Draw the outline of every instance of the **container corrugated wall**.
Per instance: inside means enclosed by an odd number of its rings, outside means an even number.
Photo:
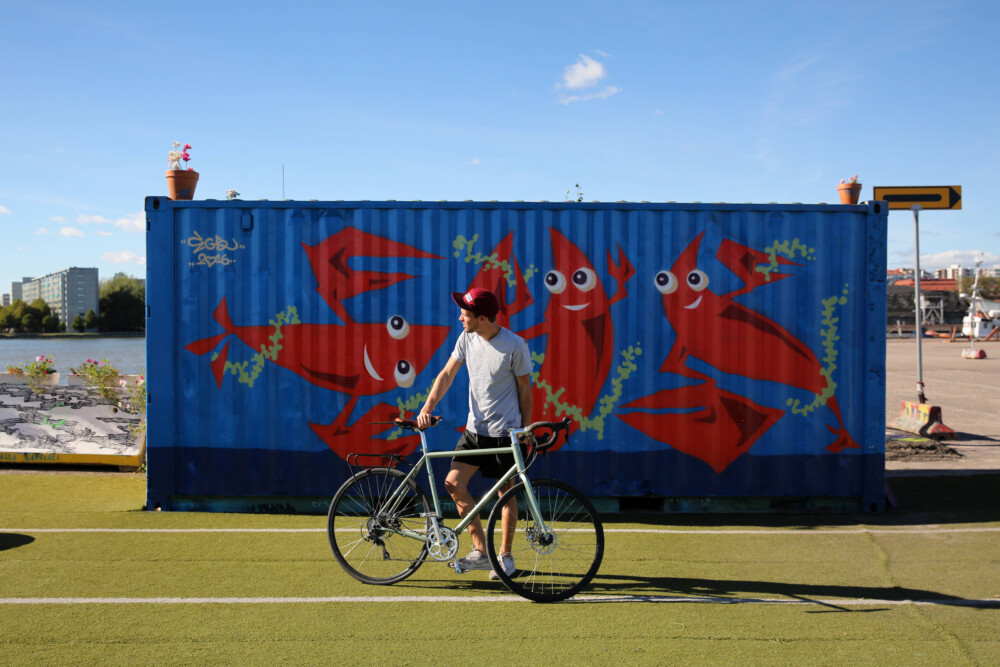
[[[342,458],[353,451],[413,452],[416,440],[381,424],[404,410],[417,411],[462,330],[450,292],[486,285],[502,298],[500,323],[527,339],[534,359],[534,419],[572,417],[577,424],[570,445],[537,462],[533,475],[562,478],[592,496],[757,501],[770,498],[771,506],[837,499],[869,510],[883,507],[886,208],[880,201],[858,206],[723,204],[177,201],[153,196],[148,201],[148,507],[211,507],[211,500],[250,500],[267,508],[285,499],[330,497],[349,472]],[[467,380],[463,372],[437,410],[448,421],[428,434],[439,449],[452,448],[467,414]]]

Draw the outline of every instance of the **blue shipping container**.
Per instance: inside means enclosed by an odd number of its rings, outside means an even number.
[[[570,444],[537,463],[532,475],[562,478],[591,496],[773,501],[771,507],[826,502],[878,511],[884,503],[885,298],[887,208],[883,201],[857,205],[424,202],[178,201],[147,198],[148,506],[165,509],[266,507],[275,499],[329,498],[349,473],[343,458],[351,452],[413,453],[417,438],[380,423],[419,409],[462,329],[451,293],[482,285],[496,292],[503,305],[498,321],[526,339],[533,355],[534,419],[556,419],[569,414],[576,424]],[[467,380],[463,372],[437,410],[447,422],[428,434],[437,449],[452,449],[467,415]]]

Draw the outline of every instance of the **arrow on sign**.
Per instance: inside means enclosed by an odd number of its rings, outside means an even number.
[[[899,209],[910,209],[916,204],[925,209],[946,209],[957,210],[961,209],[961,186],[894,186],[880,187],[873,187],[873,195],[874,199],[888,202],[890,210]]]

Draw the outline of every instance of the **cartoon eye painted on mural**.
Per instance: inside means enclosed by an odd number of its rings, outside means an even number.
[[[405,319],[398,315],[395,315],[390,318],[387,323],[387,329],[390,336],[395,339],[399,340],[403,339],[409,334],[410,328]]]
[[[674,293],[677,289],[679,283],[673,273],[669,271],[661,271],[654,277],[654,283],[658,291],[663,294],[666,295]]]
[[[572,279],[574,285],[582,292],[587,292],[593,289],[597,283],[597,277],[594,271],[588,268],[580,268],[573,274]]]
[[[567,281],[561,272],[552,269],[545,277],[545,287],[553,294],[559,294],[563,292],[567,285]]]
[[[396,365],[394,374],[397,385],[403,388],[407,388],[413,385],[415,378],[415,372],[413,367],[407,360],[400,360]]]
[[[700,292],[707,288],[709,281],[707,274],[700,270],[696,269],[688,273],[686,280],[688,285],[693,291]]]

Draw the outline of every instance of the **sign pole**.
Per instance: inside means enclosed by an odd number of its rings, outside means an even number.
[[[919,403],[927,403],[924,391],[924,387],[922,367],[922,341],[923,335],[922,328],[920,279],[921,275],[919,241],[919,213],[922,208],[920,204],[915,204],[910,208],[913,212],[914,222],[915,246],[915,332],[917,340],[917,394]]]

